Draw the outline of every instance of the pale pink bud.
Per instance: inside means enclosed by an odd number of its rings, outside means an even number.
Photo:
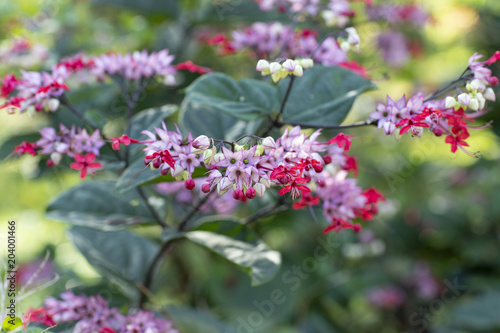
[[[60,103],[58,99],[55,99],[53,98],[49,100],[47,105],[48,109],[52,112],[56,111],[59,107]]]
[[[272,150],[276,149],[276,144],[273,138],[271,137],[267,137],[263,139],[262,144],[263,148],[266,150]]]
[[[208,149],[210,145],[210,141],[208,137],[204,135],[200,135],[202,136],[198,136],[192,143],[192,147],[196,149],[203,150],[204,150]]]
[[[288,71],[290,72],[294,72],[297,64],[292,60],[290,59],[288,59],[283,63],[282,67]]]
[[[262,198],[265,192],[266,188],[263,184],[259,183],[255,183],[257,184],[254,184],[253,188],[255,192],[255,194]]]
[[[475,111],[477,111],[479,108],[479,102],[476,98],[472,98],[469,103],[468,106],[471,109]]]
[[[62,155],[60,153],[54,152],[52,154],[51,152],[50,159],[53,161],[54,165],[58,165],[60,162],[62,158]]]
[[[302,66],[298,65],[297,66],[296,64],[295,69],[293,72],[294,75],[297,76],[302,77],[303,75],[303,70]]]

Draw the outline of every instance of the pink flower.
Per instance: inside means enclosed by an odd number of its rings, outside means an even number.
[[[175,66],[176,69],[181,70],[187,70],[190,72],[195,72],[201,74],[205,74],[213,71],[210,68],[199,66],[195,64],[191,61],[185,61],[187,62],[180,63],[176,65]]]
[[[22,143],[14,148],[13,153],[18,154],[16,155],[20,156],[24,154],[29,154],[33,156],[37,155],[34,149],[37,147],[36,143],[22,142]]]
[[[47,326],[54,326],[57,324],[56,323],[52,317],[43,306],[39,308],[35,309],[30,308],[24,316],[23,319],[23,325],[25,329],[29,323],[40,323]]]
[[[112,141],[112,149],[115,150],[119,150],[120,148],[120,143],[122,143],[126,146],[130,145],[132,143],[138,143],[139,141],[135,139],[133,139],[124,134],[120,137],[114,138],[110,138]]]
[[[94,162],[95,158],[95,154],[91,153],[88,153],[84,156],[83,156],[79,154],[75,154],[75,162],[71,163],[70,168],[77,170],[81,170],[80,174],[80,178],[84,179],[86,176],[88,171],[91,175],[92,175],[96,174],[94,169],[102,168],[102,164],[98,162]]]

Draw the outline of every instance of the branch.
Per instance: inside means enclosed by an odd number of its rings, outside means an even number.
[[[369,120],[364,121],[346,125],[325,125],[311,124],[299,122],[278,121],[276,122],[276,126],[290,125],[294,126],[298,126],[312,128],[333,129],[341,129],[350,128],[361,127],[371,125],[375,125],[375,122],[369,119]]]
[[[163,229],[167,227],[166,223],[162,220],[156,211],[151,205],[149,202],[147,197],[143,190],[139,185],[137,188],[136,186],[137,191],[141,197],[146,206],[153,216],[156,221],[162,228]]]
[[[293,74],[290,78],[289,84],[283,100],[278,114],[276,115],[275,119],[271,122],[269,126],[264,132],[261,137],[263,137],[267,136],[272,129],[273,127],[278,126],[277,124],[279,120],[279,118],[283,115],[285,106],[289,97],[293,84],[295,77]]]
[[[200,208],[202,205],[206,203],[206,202],[212,194],[216,191],[216,187],[213,187],[210,192],[209,192],[194,206],[192,208],[187,214],[181,222],[178,227],[178,231],[184,231],[189,221]]]
[[[242,220],[242,224],[243,224],[247,225],[256,221],[262,218],[282,212],[288,209],[288,207],[283,198],[279,198],[281,199],[279,200],[273,204],[265,208],[259,212]]]
[[[442,88],[439,89],[430,96],[423,101],[426,102],[432,100],[446,92],[447,92],[455,88],[455,84],[460,82],[462,81],[466,81],[472,78],[474,78],[469,75],[465,75],[469,69],[469,67],[467,67],[464,71],[460,76],[460,77],[452,81]]]

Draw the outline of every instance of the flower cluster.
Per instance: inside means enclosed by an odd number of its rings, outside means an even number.
[[[273,186],[280,186],[279,195],[290,193],[291,199],[300,199],[293,206],[297,209],[319,204],[322,200],[324,215],[333,224],[324,231],[338,231],[349,228],[359,232],[361,226],[352,220],[370,220],[377,212],[377,203],[384,198],[374,189],[362,190],[356,183],[355,179],[346,177],[351,170],[357,175],[357,166],[356,159],[346,153],[350,147],[352,137],[341,133],[327,142],[318,141],[321,130],[316,131],[310,135],[303,134],[299,126],[285,130],[282,136],[275,141],[272,137],[263,138],[257,144],[240,146],[234,142],[224,142],[231,145],[231,150],[223,145],[218,150],[214,140],[202,135],[194,139],[190,133],[185,138],[178,129],[170,132],[163,123],[162,128],[155,128],[155,133],[142,131],[149,138],[142,141],[124,136],[114,139],[113,148],[118,150],[120,144],[143,144],[145,153],[144,163],[164,175],[170,175],[179,181],[183,180],[185,189],[201,188],[201,192],[207,193],[216,190],[220,196],[231,190],[233,199],[244,201],[258,196],[262,198],[266,190]],[[201,182],[193,177],[196,167],[206,170],[206,176]]]
[[[314,16],[320,15],[328,26],[334,26],[343,27],[348,23],[350,18],[354,16],[355,12],[351,8],[349,0],[329,0],[326,5],[321,4],[321,0],[256,0],[259,4],[259,8],[264,11],[268,11],[276,8],[282,12],[288,11],[295,14]],[[372,2],[369,0],[364,2]]]
[[[281,64],[278,62],[272,62],[270,63],[266,60],[260,59],[256,66],[256,70],[261,72],[263,76],[270,75],[275,83],[276,82],[290,75],[300,76],[299,77],[303,76],[303,70],[307,69],[312,67],[314,63],[312,59],[287,59]]]
[[[17,77],[13,74],[9,74],[3,77],[0,89],[0,97],[7,100],[0,105],[0,109],[6,109],[10,114],[18,110],[20,113],[28,111],[32,114],[44,110],[54,112],[59,108],[62,94],[70,89],[66,83],[72,76],[76,76],[76,81],[85,82],[93,79],[101,81],[111,76],[120,76],[127,80],[136,80],[158,76],[167,85],[175,85],[175,75],[179,69],[202,74],[210,72],[209,68],[198,66],[189,61],[175,65],[171,64],[175,57],[166,50],[157,51],[150,54],[146,51],[123,54],[105,54],[95,57],[91,57],[79,54],[62,60],[52,68],[50,72],[33,72],[21,71],[21,76]]]
[[[418,27],[422,27],[430,20],[430,15],[421,7],[415,4],[406,4],[402,5],[385,3],[384,4],[372,5],[367,6],[366,10],[370,20],[377,21],[384,21],[393,24],[410,24]]]
[[[6,40],[0,44],[0,65],[3,66],[29,68],[31,68],[39,65],[49,58],[49,51],[44,45],[32,42],[26,39],[18,39],[16,40]]]
[[[465,85],[465,89],[443,99],[435,100],[424,100],[424,94],[420,92],[406,101],[405,95],[397,101],[392,100],[388,95],[386,105],[379,103],[375,112],[371,114],[370,118],[377,120],[379,128],[383,128],[387,135],[394,133],[397,127],[401,127],[399,134],[409,132],[414,136],[421,136],[424,128],[428,128],[436,136],[446,135],[445,142],[451,145],[451,151],[456,152],[458,147],[469,155],[475,155],[465,149],[469,144],[465,141],[469,136],[469,129],[477,129],[486,127],[482,126],[471,127],[469,123],[474,122],[476,118],[486,113],[485,106],[487,100],[495,102],[496,96],[491,86],[498,85],[498,78],[491,76],[491,70],[485,67],[498,60],[494,55],[488,61],[478,62],[482,55],[474,54],[469,61],[470,75],[460,77],[465,79],[470,78]]]
[[[100,131],[97,129],[90,135],[86,129],[75,128],[73,125],[70,129],[61,124],[58,132],[55,128],[47,127],[40,130],[41,138],[35,143],[24,142],[14,148],[13,153],[18,155],[29,154],[35,156],[37,152],[43,155],[49,155],[50,157],[46,164],[51,167],[58,165],[64,155],[75,158],[76,162],[71,165],[71,168],[81,170],[81,178],[84,178],[87,172],[101,167],[100,163],[94,162],[95,156],[99,154],[99,150],[105,143],[100,136]],[[87,153],[85,156],[80,155]]]
[[[318,41],[318,34],[315,30],[307,29],[298,29],[294,31],[290,27],[278,22],[265,23],[257,22],[243,30],[233,31],[231,39],[223,35],[219,34],[208,40],[209,45],[219,45],[224,55],[229,54],[248,49],[255,53],[257,57],[270,59],[278,54],[282,57],[287,58],[311,58],[317,63],[328,66],[333,66],[337,65],[344,66],[348,64],[347,55],[347,51],[352,48],[355,50],[359,47],[359,37],[354,28],[347,28],[342,34],[343,37],[335,38],[330,36],[322,41]]]
[[[173,328],[173,323],[163,318],[157,318],[153,312],[144,310],[132,311],[125,315],[119,312],[118,308],[110,308],[106,300],[99,295],[94,296],[76,295],[70,291],[66,291],[60,295],[61,300],[51,297],[45,299],[45,307],[29,311],[25,316],[24,323],[35,322],[39,322],[48,326],[52,326],[60,323],[73,322],[77,322],[73,331],[84,333],[127,333],[138,332],[161,333],[176,333],[179,331]]]
[[[143,78],[149,78],[155,75],[161,78],[165,85],[176,85],[175,79],[176,69],[172,64],[175,57],[169,54],[168,50],[165,49],[158,52],[153,52],[149,54],[146,50],[123,54],[116,53],[104,54],[94,58],[93,59],[94,64],[91,69],[91,73],[98,79],[102,80],[109,76],[118,75],[123,77],[128,80],[137,80]]]

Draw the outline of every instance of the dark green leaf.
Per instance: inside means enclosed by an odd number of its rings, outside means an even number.
[[[137,224],[151,222],[155,221],[153,217],[139,195],[135,192],[131,192],[119,195],[113,192],[115,187],[115,182],[111,181],[99,181],[82,183],[72,188],[55,199],[47,208],[47,215],[52,218],[68,222],[72,224],[107,230],[111,230]]]
[[[454,327],[466,330],[492,332],[500,329],[500,319],[499,315],[500,303],[500,291],[492,291],[466,301],[458,305],[451,315],[450,321]],[[457,290],[451,290],[447,293],[450,295],[461,292],[462,290],[454,288]]]
[[[158,245],[147,239],[132,233],[125,231],[121,231],[107,232],[94,229],[79,227],[72,227],[69,231],[69,236],[73,243],[93,267],[97,269],[101,274],[122,287],[125,294],[132,298],[137,297],[137,288],[135,284],[143,282],[148,268],[159,249]]]
[[[375,87],[369,80],[358,75],[346,69],[338,67],[325,67],[319,65],[305,71],[303,77],[295,79],[290,95],[285,108],[283,119],[286,121],[303,122],[311,124],[328,125],[341,124],[350,110],[356,98],[362,93]],[[286,79],[279,84],[280,98],[282,100],[286,92],[290,79]]]
[[[179,10],[178,3],[174,0],[162,0],[164,1],[146,0],[137,1],[131,0],[92,0],[93,5],[113,5],[125,8],[125,9],[137,11],[143,14],[154,15],[165,15],[173,17],[178,14]]]
[[[203,108],[226,113],[236,118],[247,121],[255,120],[272,112],[273,108],[277,107],[276,89],[273,86],[265,82],[249,79],[243,79],[238,82],[229,76],[221,73],[216,73],[203,76],[193,82],[187,89],[185,98],[182,104],[182,113],[188,113],[193,109]]]
[[[254,286],[263,284],[271,280],[279,270],[281,259],[280,253],[269,249],[254,233],[245,226],[228,220],[223,221],[209,221],[198,226],[196,230],[184,233],[166,232],[162,235],[163,242],[175,239],[184,238],[201,246],[223,258],[233,264],[251,277]]]
[[[176,105],[165,105],[158,108],[153,108],[144,110],[138,113],[131,118],[130,137],[136,139],[141,139],[143,135],[141,131],[145,130],[154,131],[154,127],[161,127],[161,122],[174,113],[179,109]]]
[[[177,328],[180,328],[184,332],[218,333],[222,332],[227,333],[236,333],[235,329],[231,327],[227,324],[219,320],[208,312],[182,307],[168,307],[167,311],[175,323]]]

